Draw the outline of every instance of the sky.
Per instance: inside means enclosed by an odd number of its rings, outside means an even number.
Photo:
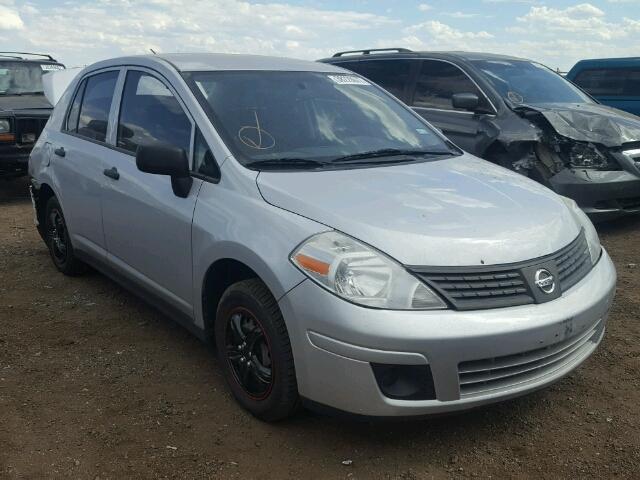
[[[526,0],[449,0],[445,2],[410,0],[383,1],[375,0],[263,0],[259,2],[235,0],[111,0],[78,1],[69,0],[0,0],[0,50],[48,52],[68,66],[83,66],[101,59],[124,55],[149,53],[150,49],[160,52],[200,52],[249,53],[284,56],[315,60],[342,50],[388,47],[404,47],[416,50],[468,50],[507,54],[534,59],[554,68],[568,70],[578,59],[606,57],[640,56],[640,0],[594,0],[590,2]]]

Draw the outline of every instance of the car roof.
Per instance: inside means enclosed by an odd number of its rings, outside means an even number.
[[[353,54],[344,55],[339,53],[331,57],[320,60],[322,62],[339,62],[343,60],[360,60],[376,58],[425,58],[456,59],[466,61],[484,60],[521,61],[530,61],[523,58],[505,55],[480,52],[452,51],[414,51],[399,49],[399,52],[393,52],[365,54],[356,52]]]
[[[598,66],[602,65],[611,66],[621,66],[636,65],[640,64],[640,57],[625,57],[621,58],[611,58],[591,59],[587,59],[578,61],[574,67],[579,66],[583,67],[586,66]]]
[[[145,65],[156,62],[166,62],[170,64],[177,70],[182,72],[197,71],[253,70],[274,71],[298,71],[343,73],[345,71],[334,66],[303,60],[271,56],[240,54],[203,53],[165,53],[154,55],[144,55],[116,58],[97,63],[98,66],[137,64]]]

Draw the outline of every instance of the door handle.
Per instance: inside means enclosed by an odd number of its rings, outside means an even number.
[[[64,157],[65,157],[66,153],[64,148],[63,147],[59,147],[55,149],[54,152],[57,156]]]
[[[121,177],[120,176],[116,167],[112,167],[112,168],[103,170],[103,174],[106,176],[113,179],[113,180],[117,180]]]

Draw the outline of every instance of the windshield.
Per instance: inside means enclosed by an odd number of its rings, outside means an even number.
[[[59,64],[30,62],[8,62],[2,61],[0,64],[0,95],[17,95],[29,93],[43,93],[42,76],[50,71],[63,69],[64,67]]]
[[[405,107],[380,89],[358,76],[351,74],[332,74],[312,72],[228,71],[224,72],[194,72],[185,74],[193,89],[204,97],[212,122],[238,160],[245,165],[257,164],[273,167],[279,164],[304,168],[320,162],[325,166],[336,161],[379,163],[394,161],[417,161],[410,154],[421,152],[420,160],[458,153]]]
[[[512,104],[575,103],[594,103],[591,99],[577,88],[558,74],[538,63],[527,61],[481,60],[483,61],[471,61],[475,66],[487,75],[488,79],[501,96]]]

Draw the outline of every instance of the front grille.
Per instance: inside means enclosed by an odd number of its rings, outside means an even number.
[[[15,123],[16,127],[16,140],[18,144],[30,144],[35,142],[23,141],[24,136],[28,134],[35,134],[35,141],[39,137],[47,122],[48,118],[41,118],[37,117],[29,118],[23,118],[17,117]]]
[[[521,305],[553,300],[580,281],[589,271],[591,267],[590,257],[584,231],[581,231],[577,238],[568,245],[553,254],[529,261],[506,265],[463,267],[408,267],[409,271],[416,275],[442,295],[454,309],[463,310],[498,308]],[[541,296],[535,289],[533,274],[537,266],[551,266],[556,269],[558,290],[553,296]]]
[[[541,348],[517,354],[485,359],[463,362],[459,364],[458,370],[461,398],[476,396],[525,385],[532,382],[539,381],[549,376],[580,359],[596,344],[600,341],[604,328],[604,321],[598,321],[593,327],[582,333],[560,342]]]
[[[533,299],[522,275],[518,269],[509,270],[483,271],[474,273],[470,272],[452,273],[437,273],[421,275],[429,284],[433,286],[447,298],[455,308],[462,309],[495,308],[532,303]]]
[[[590,270],[592,266],[587,242],[583,231],[573,242],[552,256],[557,266],[562,291],[568,290],[582,279]]]

